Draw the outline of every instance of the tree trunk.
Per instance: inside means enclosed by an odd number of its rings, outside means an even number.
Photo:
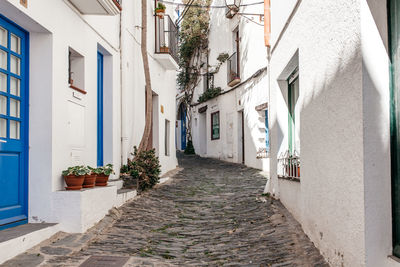
[[[141,51],[143,63],[145,79],[146,103],[146,108],[145,127],[144,131],[138,150],[139,152],[150,149],[152,147],[149,147],[151,135],[153,111],[152,98],[152,92],[150,72],[147,51],[147,0],[141,0],[142,10],[142,20],[141,25],[142,23],[141,40]]]

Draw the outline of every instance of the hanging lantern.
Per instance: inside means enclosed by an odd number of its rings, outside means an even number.
[[[241,2],[241,0],[225,0],[225,4],[229,9],[238,10],[240,6]]]
[[[240,4],[241,4],[241,0],[225,0],[226,10],[226,17],[230,19],[238,12],[239,12]]]

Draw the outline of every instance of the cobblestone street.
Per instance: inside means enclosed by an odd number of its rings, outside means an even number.
[[[133,201],[128,203],[121,208],[122,214],[111,227],[102,229],[91,242],[72,254],[61,253],[40,263],[46,266],[77,266],[92,255],[130,256],[127,266],[295,266],[325,266],[326,264],[319,252],[305,235],[300,226],[282,205],[279,201],[266,198],[262,194],[266,180],[257,170],[234,164],[191,156],[180,158],[181,171],[165,184],[143,194]],[[18,266],[18,257],[11,261],[5,266]],[[41,253],[45,253],[41,247]]]

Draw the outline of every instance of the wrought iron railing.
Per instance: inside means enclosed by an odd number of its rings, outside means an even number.
[[[227,71],[227,81],[228,85],[230,85],[234,82],[235,84],[239,82],[240,82],[240,78],[238,62],[237,53],[235,52],[228,58],[227,63],[228,70]]]
[[[299,155],[295,152],[291,154],[289,151],[284,152],[286,153],[282,153],[278,159],[278,166],[277,171],[278,177],[283,178],[295,179],[299,180],[300,178],[300,159]]]
[[[156,33],[155,44],[155,53],[163,53],[170,54],[175,61],[178,62],[178,30],[176,26],[172,20],[167,14],[162,17],[156,16],[156,28],[155,35]]]

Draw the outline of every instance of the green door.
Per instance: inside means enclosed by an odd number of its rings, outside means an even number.
[[[393,254],[398,257],[400,257],[400,152],[400,106],[400,29],[400,0],[390,0],[389,11],[390,44],[391,70],[391,148],[392,183],[392,212],[393,234]]]

